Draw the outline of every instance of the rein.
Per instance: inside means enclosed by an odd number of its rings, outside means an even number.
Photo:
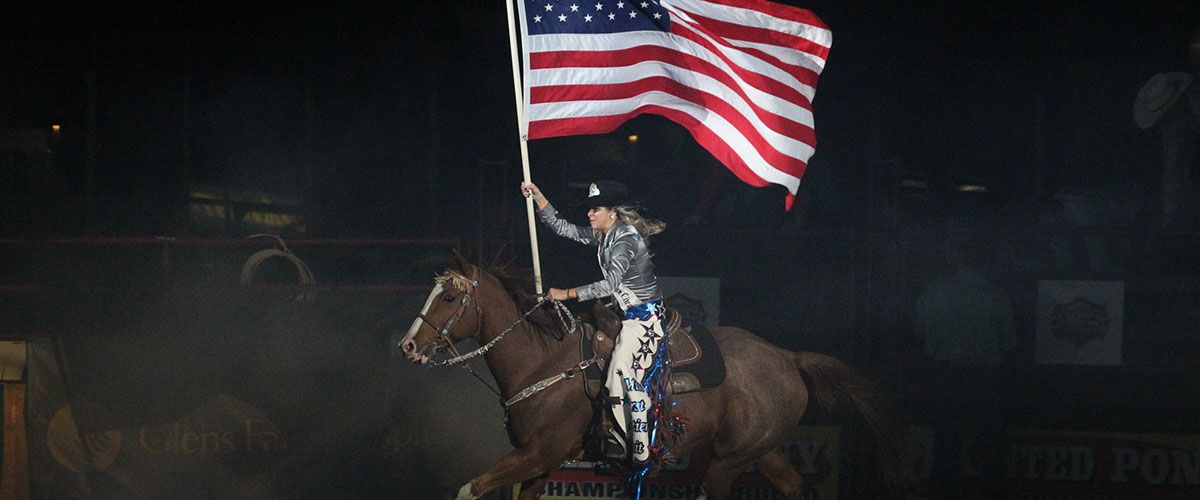
[[[441,361],[429,363],[427,366],[434,367],[446,366],[461,363],[484,354],[490,350],[496,343],[534,312],[547,300],[544,296],[540,296],[534,306],[508,325],[509,326],[489,342],[470,352],[465,354],[458,354],[454,357]],[[448,331],[440,331],[444,341],[453,349],[453,345],[448,337]],[[574,331],[575,326],[573,316],[571,320],[572,325],[570,331]],[[464,300],[470,295],[464,295]],[[561,307],[566,307],[559,304],[555,303]],[[478,304],[476,300],[476,306],[478,310]],[[446,328],[449,329],[449,323]]]

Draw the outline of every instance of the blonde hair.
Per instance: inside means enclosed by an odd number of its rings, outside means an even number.
[[[619,206],[611,208],[617,215],[617,220],[634,227],[648,245],[651,236],[661,233],[666,229],[666,223],[656,219],[643,218],[632,206]]]

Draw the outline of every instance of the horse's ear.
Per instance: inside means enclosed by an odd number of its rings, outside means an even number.
[[[471,264],[459,253],[457,249],[453,249],[453,261],[451,269],[460,273],[461,274],[466,274],[471,268]]]

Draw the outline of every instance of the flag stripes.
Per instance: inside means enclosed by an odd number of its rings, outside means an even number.
[[[523,4],[521,13],[525,71],[526,129],[529,139],[609,132],[634,116],[648,113],[661,115],[685,127],[696,140],[742,180],[757,187],[776,183],[789,189],[788,207],[816,145],[812,107],[818,77],[828,57],[832,34],[810,11],[759,0],[663,0],[655,2],[599,1],[593,5],[551,0],[517,0]]]

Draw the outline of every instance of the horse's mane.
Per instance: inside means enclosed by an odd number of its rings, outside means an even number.
[[[497,265],[485,269],[486,272],[497,278],[517,306],[519,313],[523,314],[531,309],[537,304],[538,298],[532,289],[533,277],[532,271],[528,269],[514,269],[504,265]],[[550,336],[557,340],[562,340],[566,333],[566,329],[559,320],[553,308],[547,304],[539,307],[526,318],[534,330],[542,334],[537,337]],[[587,318],[579,318],[583,313],[572,310],[578,322]]]

